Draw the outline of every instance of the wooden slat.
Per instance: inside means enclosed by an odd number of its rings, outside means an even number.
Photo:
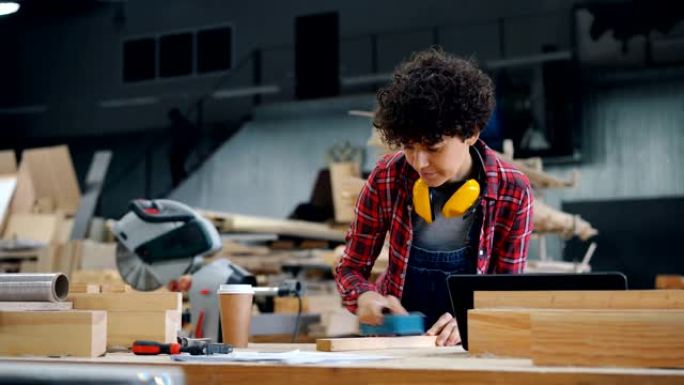
[[[106,284],[123,284],[124,282],[118,270],[114,269],[106,269],[102,270],[75,270],[70,278],[70,282],[80,282],[92,284],[97,284],[101,285]]]
[[[70,302],[0,302],[0,311],[49,311],[70,310],[73,308],[73,304]]]
[[[491,354],[503,357],[530,357],[530,311],[520,310],[490,309],[475,309],[468,311],[468,348],[470,353],[476,355]]]
[[[130,311],[158,311],[173,310],[182,311],[182,297],[181,293],[166,292],[153,292],[151,293],[111,293],[89,294],[74,294],[68,297],[74,303],[74,309],[87,310]]]
[[[177,333],[181,326],[181,311],[173,310],[165,311],[108,311],[107,344],[107,348],[120,347],[124,347],[129,348],[135,340],[148,340],[166,343],[176,342]]]
[[[684,290],[624,290],[622,291],[504,291],[492,292],[482,291],[474,293],[474,305],[475,309],[492,308],[532,308],[567,309],[684,309]]]
[[[532,313],[531,318],[532,332],[531,349],[533,362],[537,365],[554,365],[599,366],[684,368],[684,310],[575,310],[569,311],[547,310]]]
[[[350,338],[338,338],[316,339],[316,350],[321,351],[333,352],[346,351],[374,350],[383,349],[419,348],[428,347],[435,347],[436,336],[407,336],[405,337],[372,337]]]
[[[107,315],[105,311],[70,311],[48,312],[23,312],[0,312],[0,355],[41,355],[60,356],[64,355],[93,357],[104,354],[106,349]]]
[[[22,152],[22,159],[18,172],[19,176],[15,196],[12,202],[11,213],[29,213],[34,211],[47,212],[59,211],[72,216],[78,207],[80,199],[79,186],[73,166],[68,147],[63,145],[58,146],[26,150]]]
[[[539,200],[535,199],[533,203],[534,207],[533,215],[534,229],[535,233],[558,233],[567,237],[578,236],[581,240],[586,240],[598,234],[598,230],[592,227],[591,224],[577,215],[566,213],[552,207]]]
[[[22,213],[13,213],[8,218],[7,225],[2,239],[10,239],[31,240],[48,244],[56,240],[56,236],[58,232],[58,228],[64,216],[60,214],[44,214]]]
[[[348,179],[358,179],[360,176],[360,167],[358,163],[352,162],[339,162],[335,163],[331,163],[329,167],[334,210],[335,222],[340,223],[349,223],[355,218],[354,208],[355,202],[358,196],[358,192],[353,196],[349,196],[345,191],[345,185]]]
[[[101,292],[104,293],[129,293],[134,292],[133,288],[130,285],[121,283],[123,284],[105,284],[101,285]]]
[[[0,174],[13,174],[17,172],[16,156],[13,150],[4,150],[0,152]]]
[[[69,288],[69,292],[73,294],[80,293],[84,293],[82,294],[89,293],[93,294],[96,293],[100,293],[101,289],[100,284],[90,284],[81,282],[77,282],[71,283],[70,281]]]
[[[655,286],[656,289],[684,289],[684,276],[678,275],[656,275]]]
[[[270,233],[316,239],[323,239],[335,241],[344,241],[345,230],[337,230],[323,224],[319,223],[297,220],[290,220],[251,216],[229,213],[223,213],[197,209],[199,213],[211,221],[223,232],[247,232]]]

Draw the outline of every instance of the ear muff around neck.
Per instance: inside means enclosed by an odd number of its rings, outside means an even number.
[[[444,217],[449,218],[462,216],[468,212],[479,199],[480,193],[480,184],[474,179],[468,179],[463,185],[456,190],[443,206],[441,212]],[[435,219],[434,210],[432,203],[430,188],[420,177],[415,183],[413,187],[413,203],[415,212],[428,223],[432,223]]]
[[[432,223],[434,219],[434,214],[432,210],[431,199],[429,187],[424,181],[423,179],[419,178],[415,183],[413,187],[413,203],[415,212],[428,223]]]

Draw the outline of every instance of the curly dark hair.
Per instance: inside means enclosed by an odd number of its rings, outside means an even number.
[[[377,92],[378,106],[374,114],[373,124],[380,132],[386,142],[393,146],[419,143],[433,145],[441,141],[443,136],[457,136],[464,140],[481,131],[489,119],[495,105],[494,93],[492,80],[473,61],[448,54],[436,47],[412,54],[410,59],[400,64],[395,71],[392,82]]]

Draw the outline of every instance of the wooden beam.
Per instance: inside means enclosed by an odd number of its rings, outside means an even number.
[[[9,174],[13,174],[17,172],[16,156],[13,150],[4,150],[0,152],[0,174],[4,175]]]
[[[24,150],[18,172],[18,179],[15,194],[11,206],[11,213],[30,213],[35,211],[44,212],[61,212],[67,215],[73,215],[77,210],[80,199],[79,184],[73,166],[68,147],[64,145],[58,146]]]
[[[173,310],[182,311],[182,294],[173,292],[152,292],[150,293],[111,293],[89,294],[73,294],[69,296],[69,300],[73,302],[74,309],[85,310],[129,311],[158,311]]]
[[[578,237],[582,240],[586,240],[598,234],[598,230],[593,228],[591,224],[577,215],[566,213],[551,207],[540,200],[536,199],[533,203],[534,207],[533,213],[534,231],[538,233],[557,233],[567,238],[574,236]]]
[[[130,293],[134,292],[134,290],[130,285],[123,283],[119,284],[105,284],[101,285],[101,292],[104,293]]]
[[[348,184],[351,178],[352,182],[360,178],[360,164],[353,162],[337,162],[330,164],[329,168],[334,210],[335,222],[340,223],[348,223],[354,220],[355,216],[355,202],[358,196],[358,191],[355,195],[346,193],[345,185]]]
[[[73,304],[70,302],[0,302],[0,311],[49,311],[70,310],[73,308]]]
[[[29,240],[48,244],[54,241],[56,237],[58,228],[63,218],[63,214],[45,214],[23,213],[15,213],[9,215],[3,238],[3,239],[8,240],[16,239],[21,240]]]
[[[576,171],[569,180],[563,180],[547,173],[528,166],[525,163],[518,160],[512,160],[511,163],[520,171],[526,175],[533,186],[537,188],[561,188],[574,187],[576,184],[577,175]]]
[[[370,350],[389,349],[413,348],[430,347],[435,347],[436,336],[406,336],[404,337],[372,337],[350,338],[329,338],[316,340],[316,350],[321,351],[331,352],[348,351]]]
[[[536,308],[559,309],[684,309],[684,291],[680,290],[624,290],[622,291],[502,291],[495,292],[479,291],[474,293],[474,309],[509,308]]]
[[[14,311],[10,312],[0,312],[0,355],[38,355],[61,356],[65,355],[94,357],[104,354],[106,349],[107,315],[105,311],[75,311],[37,312]]]
[[[177,334],[181,327],[181,315],[180,311],[174,310],[168,310],[164,311],[108,311],[107,338],[107,348],[120,347],[130,348],[135,340],[149,340],[164,343],[176,342]]]
[[[96,293],[100,293],[101,289],[100,284],[91,284],[80,282],[70,282],[69,287],[69,293],[73,294],[80,293],[84,293],[82,294],[89,293],[93,294]]]
[[[655,286],[656,289],[684,289],[684,276],[678,275],[656,275]]]
[[[269,233],[316,239],[323,239],[335,241],[344,241],[345,231],[334,229],[326,225],[319,223],[297,220],[290,220],[251,216],[237,214],[214,212],[198,209],[197,211],[203,216],[210,220],[223,232],[246,232]]]
[[[527,357],[531,356],[530,347],[531,332],[530,317],[530,310],[483,309],[483,310],[475,309],[468,311],[468,348],[470,353],[475,355],[490,354],[503,357]]]
[[[684,368],[684,310],[574,310],[568,311],[549,310],[531,313],[532,332],[531,349],[534,365],[618,366],[622,367],[661,368]]]

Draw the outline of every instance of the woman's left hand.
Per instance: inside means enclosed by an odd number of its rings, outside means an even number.
[[[426,333],[428,336],[437,336],[436,343],[437,346],[453,346],[459,344],[461,341],[460,334],[457,325],[456,319],[449,313],[444,313]]]

